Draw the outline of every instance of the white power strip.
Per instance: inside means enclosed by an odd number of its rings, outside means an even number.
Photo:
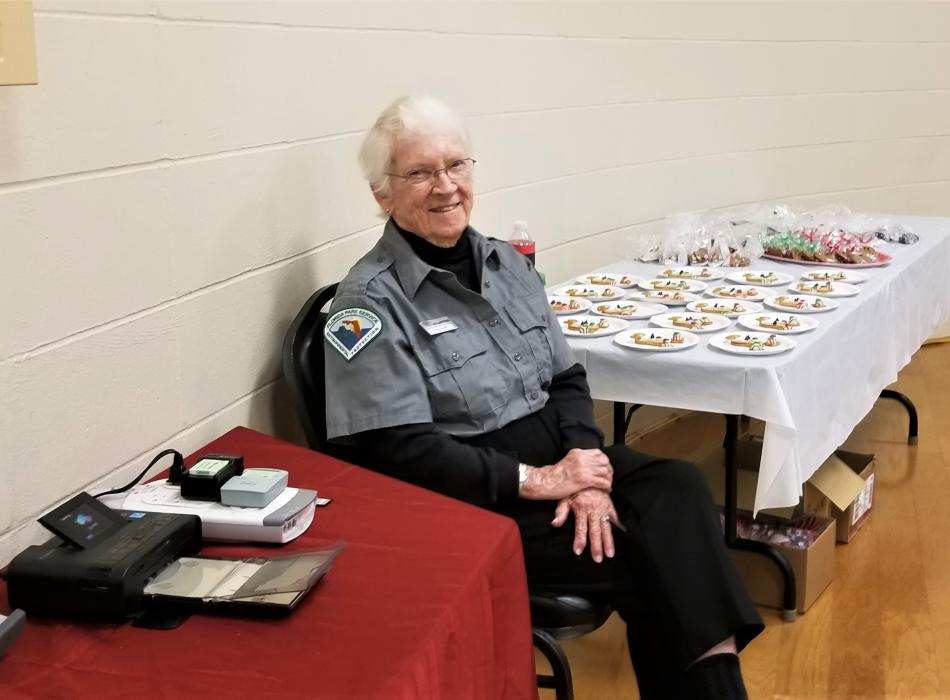
[[[316,491],[288,487],[270,503],[262,508],[227,506],[217,502],[190,500],[181,498],[179,486],[161,481],[156,481],[136,486],[128,492],[103,496],[100,500],[111,508],[125,510],[198,515],[202,522],[202,538],[209,540],[284,543],[291,541],[307,530],[314,517]]]

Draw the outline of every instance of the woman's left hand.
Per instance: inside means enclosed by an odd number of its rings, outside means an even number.
[[[608,492],[595,488],[586,488],[567,498],[561,499],[558,503],[552,525],[557,528],[564,524],[569,514],[573,511],[575,522],[575,535],[572,549],[576,555],[581,555],[589,540],[591,555],[594,561],[600,563],[605,555],[611,559],[615,553],[612,525],[624,530]]]

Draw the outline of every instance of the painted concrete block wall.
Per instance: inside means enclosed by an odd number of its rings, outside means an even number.
[[[188,452],[234,425],[243,424],[284,437],[300,436],[280,377],[279,344],[289,320],[312,290],[338,278],[377,238],[381,223],[354,161],[361,134],[384,105],[407,91],[441,95],[469,119],[478,166],[475,226],[505,238],[514,219],[528,219],[549,279],[562,279],[621,255],[630,238],[659,229],[669,213],[773,199],[808,205],[835,202],[866,210],[950,215],[950,5],[922,3],[650,3],[476,3],[144,0],[35,0],[40,85],[0,90],[0,563],[43,535],[33,519],[75,491],[124,482],[167,445]]]

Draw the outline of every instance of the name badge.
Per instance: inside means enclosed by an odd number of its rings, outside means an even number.
[[[431,337],[445,332],[457,330],[458,326],[447,317],[442,317],[431,319],[420,322],[420,325]]]

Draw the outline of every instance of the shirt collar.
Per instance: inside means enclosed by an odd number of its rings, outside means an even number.
[[[385,226],[381,242],[392,257],[395,273],[404,291],[409,298],[413,298],[424,280],[435,268],[420,259],[400,234],[392,218],[390,218]],[[494,246],[499,242],[484,237],[469,225],[462,234],[468,236],[476,257],[482,264],[482,269],[485,269],[484,263],[491,258],[498,260],[498,253]]]

